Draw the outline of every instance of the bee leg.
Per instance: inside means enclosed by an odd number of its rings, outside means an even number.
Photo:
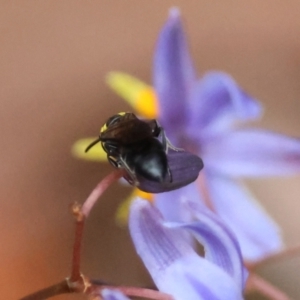
[[[167,153],[168,149],[171,149],[178,152],[178,151],[182,151],[185,149],[174,147],[176,146],[173,146],[167,137],[163,128],[161,126],[160,128],[160,133],[159,135],[161,136],[162,142],[163,147],[166,153]]]
[[[137,186],[139,183],[136,179],[134,175],[134,173],[125,162],[125,161],[120,158],[117,158],[113,156],[108,155],[107,158],[110,164],[114,167],[120,169],[125,169],[127,174],[129,175],[130,180],[128,180],[130,184],[133,184]]]
[[[167,153],[167,151],[169,148],[175,151],[181,151],[184,149],[174,147],[167,137],[165,131],[156,120],[151,120],[151,122],[149,123],[152,128],[152,132],[154,137],[158,138],[161,137],[161,141],[165,152]]]
[[[129,183],[134,185],[137,186],[139,185],[139,183],[135,176],[134,171],[129,167],[125,161],[125,160],[120,157],[119,159],[121,167],[125,170],[129,177]]]
[[[129,179],[128,180],[130,184],[137,186],[139,185],[139,183],[135,177],[132,173],[132,171],[130,170],[128,170],[125,168],[128,175],[129,175]]]
[[[175,151],[182,151],[185,149],[174,147],[167,137],[163,128],[164,127],[161,127],[157,120],[151,120],[149,123],[152,129],[153,136],[157,138],[161,137],[161,141],[165,152],[167,153],[167,151],[169,148]]]

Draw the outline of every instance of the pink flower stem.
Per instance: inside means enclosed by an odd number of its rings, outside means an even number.
[[[83,233],[85,220],[88,216],[94,205],[98,199],[110,185],[116,181],[124,175],[124,170],[116,170],[109,174],[102,180],[98,184],[91,193],[85,201],[82,207],[77,203],[74,204],[72,208],[73,213],[76,219],[75,236],[73,248],[72,263],[72,268],[71,275],[69,279],[70,282],[81,282],[82,280],[80,269],[81,256],[82,240]]]
[[[81,274],[80,269],[81,254],[83,230],[85,221],[97,200],[109,186],[124,175],[124,170],[117,170],[105,177],[95,188],[86,200],[82,206],[77,203],[73,205],[72,210],[76,220],[74,245],[73,246],[72,265],[71,276],[65,280],[57,284],[38,291],[24,297],[19,300],[40,300],[47,299],[54,296],[66,293],[77,293],[92,294],[99,293],[104,288],[108,288],[117,289],[127,295],[159,300],[173,300],[172,297],[159,291],[135,287],[115,286],[109,286],[107,285],[92,283],[96,280],[90,280]]]
[[[104,178],[94,189],[86,200],[82,206],[81,210],[82,214],[87,218],[89,214],[94,205],[97,201],[98,199],[110,185],[119,179],[124,175],[124,170],[120,169],[121,170],[116,170],[111,173]]]
[[[54,285],[38,291],[34,293],[27,296],[21,298],[20,300],[37,300],[48,299],[48,298],[67,293],[71,293],[73,291],[70,291],[68,284],[66,280],[63,280],[63,281],[59,283]]]
[[[247,283],[246,289],[246,293],[255,292],[257,292],[262,295],[271,300],[290,300],[290,299],[286,294],[276,287],[259,276],[255,274],[250,274]]]
[[[80,270],[81,256],[82,241],[83,233],[84,228],[85,218],[81,211],[81,207],[77,204],[75,203],[73,207],[73,212],[76,216],[75,233],[75,235],[73,247],[72,264],[71,269],[71,275],[69,279],[70,282],[77,282],[81,280],[81,274]]]

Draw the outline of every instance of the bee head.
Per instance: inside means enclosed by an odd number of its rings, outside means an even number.
[[[123,116],[127,114],[126,112],[121,112],[117,114],[110,117],[106,122],[100,129],[100,134],[99,138],[98,138],[90,144],[89,144],[85,150],[85,152],[87,152],[95,145],[99,142],[101,142],[101,134],[106,131],[109,127],[116,124],[120,121]]]
[[[121,118],[127,113],[125,112],[121,112],[117,114],[110,117],[106,122],[100,129],[100,134],[106,131],[108,127],[118,123],[119,121],[120,123]]]

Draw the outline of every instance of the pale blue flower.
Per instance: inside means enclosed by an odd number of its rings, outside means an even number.
[[[196,75],[189,53],[178,10],[172,9],[168,20],[160,33],[154,59],[154,87],[158,101],[159,121],[165,129],[168,137],[175,146],[181,147],[198,155],[204,160],[204,175],[207,189],[215,211],[234,233],[240,243],[244,259],[249,260],[256,260],[278,250],[282,247],[282,240],[277,225],[255,201],[238,179],[238,177],[257,177],[273,175],[288,175],[300,172],[300,140],[264,130],[236,127],[247,121],[255,120],[261,116],[262,110],[260,103],[245,93],[230,76],[222,72],[208,72],[197,79]],[[172,220],[184,221],[187,213],[183,211],[179,202],[181,198],[173,195],[183,194],[182,190],[155,196],[159,206],[165,216],[172,215]],[[194,195],[195,200],[200,196]],[[199,179],[196,184],[200,185]]]
[[[204,185],[201,181],[204,177],[207,191],[215,211],[237,237],[245,260],[256,260],[280,250],[282,246],[282,239],[278,227],[238,179],[242,177],[255,177],[296,174],[300,172],[300,140],[264,130],[245,127],[245,122],[257,120],[263,112],[260,103],[245,93],[229,75],[223,72],[207,72],[198,79],[189,53],[178,10],[172,8],[168,19],[160,34],[154,58],[154,89],[131,76],[116,72],[111,73],[108,80],[111,87],[129,102],[137,113],[147,118],[156,118],[164,128],[168,137],[176,147],[180,147],[202,158],[204,162],[201,179],[194,183],[199,187]],[[187,165],[186,172],[181,172],[182,168],[174,168],[173,164],[180,166],[185,165],[177,154],[171,158],[169,154],[172,171],[176,171],[174,182],[167,186],[151,182],[146,187],[142,184],[140,188],[150,192],[161,192],[182,186],[194,180],[202,166],[196,166],[191,159]],[[179,192],[175,191],[156,196],[156,203],[165,216],[172,215],[172,220],[183,221],[188,220],[189,213],[181,210],[180,197],[173,197]],[[86,147],[86,139],[74,151],[80,156]],[[199,192],[195,192],[193,199],[201,201]],[[102,159],[101,153],[96,153],[90,157]],[[190,165],[195,165],[195,172],[191,172]],[[203,196],[203,188],[199,188],[200,195]]]

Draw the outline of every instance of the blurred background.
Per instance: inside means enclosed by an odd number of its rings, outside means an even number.
[[[217,69],[230,73],[244,89],[263,103],[265,107],[265,114],[259,126],[294,136],[300,136],[300,1],[198,1],[107,1],[76,1],[72,0],[52,1],[11,1],[1,0],[0,21],[0,93],[1,97],[0,122],[2,147],[0,158],[0,262],[1,298],[9,300],[18,298],[36,290],[57,282],[69,275],[73,234],[73,220],[70,214],[70,204],[74,201],[82,202],[100,179],[111,171],[110,165],[80,161],[71,157],[70,149],[75,140],[87,136],[96,136],[101,125],[109,116],[117,112],[130,110],[126,103],[116,96],[105,84],[105,75],[112,70],[123,70],[151,84],[152,58],[157,36],[166,19],[170,6],[177,6],[181,9],[194,61],[200,76],[206,70]],[[89,276],[120,284],[149,284],[149,278],[133,249],[127,230],[118,228],[114,222],[114,213],[120,201],[129,194],[130,189],[116,184],[106,192],[93,211],[85,229],[83,257],[83,272]],[[300,242],[299,228],[300,224],[300,177],[247,181],[253,192],[282,228],[287,245],[294,245]],[[300,298],[299,274],[300,253],[299,257],[264,266],[259,272],[294,298]],[[84,299],[79,296],[65,295],[56,299]],[[254,294],[250,299],[263,299]]]

